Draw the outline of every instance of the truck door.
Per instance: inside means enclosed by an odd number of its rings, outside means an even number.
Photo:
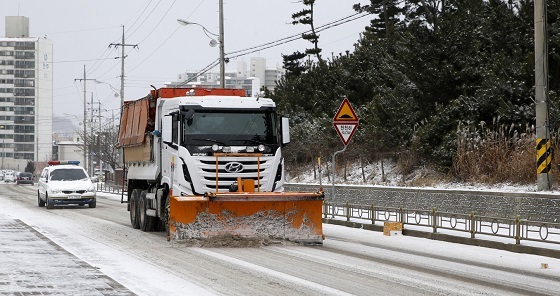
[[[177,111],[168,115],[163,116],[162,123],[162,178],[164,183],[172,184],[174,179],[173,172],[177,167],[179,163],[178,155],[179,135],[179,130],[178,126],[179,122],[179,116]],[[172,168],[174,164],[175,168]]]

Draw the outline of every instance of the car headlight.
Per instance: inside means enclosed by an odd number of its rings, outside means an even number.
[[[61,190],[57,189],[50,189],[50,193],[53,194],[57,194],[61,193]]]
[[[88,189],[87,191],[92,192],[96,192],[96,188],[97,189],[95,184],[92,184]]]

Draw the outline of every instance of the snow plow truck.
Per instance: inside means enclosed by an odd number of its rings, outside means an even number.
[[[269,98],[246,97],[243,89],[161,88],[152,90],[147,97],[127,102],[123,106],[117,147],[122,148],[126,172],[123,179],[127,188],[126,201],[123,194],[122,202],[127,202],[132,227],[147,231],[162,229],[167,231],[168,240],[205,240],[226,237],[238,239],[279,240],[308,244],[322,244],[322,205],[324,198],[323,192],[284,192],[284,160],[281,150],[289,141],[289,118],[278,118],[275,103]]]

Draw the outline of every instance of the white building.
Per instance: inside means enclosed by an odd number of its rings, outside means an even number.
[[[6,27],[5,37],[0,37],[0,153],[2,157],[4,168],[23,170],[29,161],[41,162],[49,160],[52,155],[52,120],[53,98],[53,74],[52,60],[53,46],[51,41],[45,38],[29,37],[29,18],[21,16],[5,16]]]
[[[76,160],[81,161],[83,158],[83,144],[82,142],[70,141],[59,141],[61,142],[57,142],[58,152],[58,160]]]
[[[266,59],[259,57],[251,57],[248,69],[247,63],[243,61],[238,61],[236,67],[235,71],[226,70],[225,84],[225,88],[245,89],[248,96],[253,96],[264,86],[272,92],[276,86],[276,82],[281,79],[285,72],[283,68],[279,66],[272,68],[266,68]],[[184,73],[179,74],[177,82],[171,82],[166,85],[168,87],[219,87],[220,81],[220,77],[219,72],[211,71],[201,74],[196,71],[187,71]]]
[[[255,77],[259,79],[259,81],[264,82],[265,82],[266,61],[267,60],[261,57],[251,57],[250,62],[250,70],[249,74],[251,77]]]

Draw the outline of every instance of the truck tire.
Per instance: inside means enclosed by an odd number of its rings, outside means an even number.
[[[162,223],[163,228],[166,233],[168,241],[170,240],[169,218],[170,208],[170,203],[169,196],[166,196],[165,207],[164,211],[164,215],[162,218]]]
[[[38,206],[40,207],[44,207],[45,205],[45,203],[40,197],[39,191],[37,191],[38,199]]]
[[[151,231],[153,230],[155,225],[156,219],[155,217],[149,216],[146,214],[147,204],[146,191],[142,191],[139,201],[138,205],[139,211],[139,219],[140,229],[145,232]]]
[[[140,228],[139,219],[139,209],[138,205],[139,203],[140,195],[142,191],[141,189],[134,189],[131,194],[131,197],[129,202],[130,210],[130,218],[131,224],[134,229],[138,229]]]

